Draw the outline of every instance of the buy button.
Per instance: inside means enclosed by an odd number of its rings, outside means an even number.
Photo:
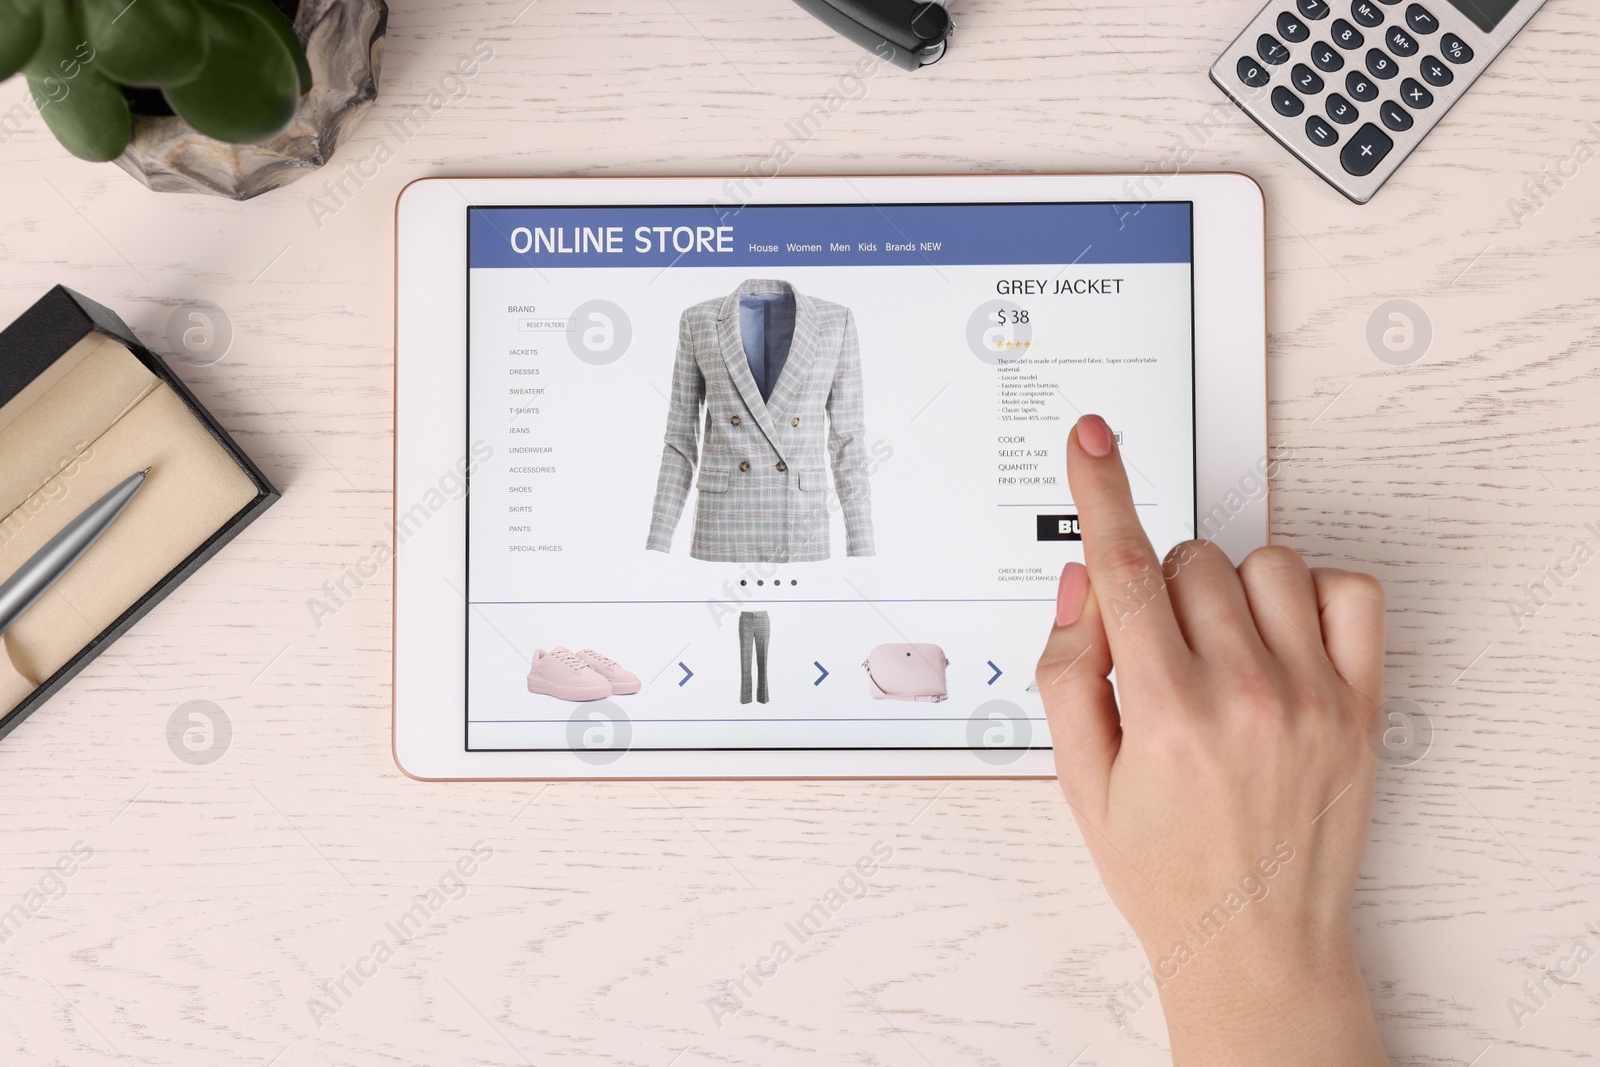
[[[1038,541],[1081,541],[1078,516],[1073,513],[1063,515],[1036,515]]]

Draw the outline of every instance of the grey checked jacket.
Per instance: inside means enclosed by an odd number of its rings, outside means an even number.
[[[695,305],[681,315],[671,399],[647,548],[667,553],[692,482],[698,487],[691,557],[716,562],[798,562],[828,559],[831,504],[826,486],[829,463],[846,529],[848,556],[874,555],[864,428],[864,400],[857,338],[852,313],[846,307],[804,295],[787,282],[751,279],[730,295]],[[748,364],[739,329],[739,297],[751,293],[792,293],[795,303],[795,325],[789,355],[768,400],[764,403]],[[698,446],[704,407],[703,447]]]

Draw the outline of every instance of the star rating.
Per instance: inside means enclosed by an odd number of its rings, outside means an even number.
[[[1031,348],[1033,343],[1028,341],[997,342],[997,349]]]

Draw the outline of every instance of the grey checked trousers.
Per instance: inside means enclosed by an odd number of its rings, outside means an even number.
[[[769,614],[764,611],[746,611],[739,614],[738,628],[740,643],[741,685],[741,703],[747,704],[752,701],[752,681],[751,660],[753,651],[757,676],[754,700],[763,703],[769,702],[768,681],[768,652],[771,629]]]

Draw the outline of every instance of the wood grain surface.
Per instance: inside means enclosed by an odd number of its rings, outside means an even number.
[[[1134,938],[1104,894],[1064,803],[1050,783],[424,785],[399,775],[389,753],[389,582],[380,574],[330,618],[314,619],[306,602],[387,534],[391,484],[392,206],[402,185],[422,175],[640,175],[734,173],[767,157],[785,125],[841,84],[861,55],[782,0],[648,0],[617,6],[548,0],[403,1],[392,12],[379,104],[325,172],[246,204],[148,192],[115,167],[71,160],[32,115],[0,142],[0,320],[8,321],[58,281],[114,307],[157,349],[175,309],[206,299],[232,322],[232,348],[214,366],[177,365],[195,391],[286,492],[281,502],[0,746],[0,913],[21,904],[24,918],[0,947],[0,1059],[8,1064],[459,1065],[1145,1065],[1167,1063],[1165,1028],[1154,1004],[1119,1019],[1112,999],[1144,966]],[[1515,1017],[1508,1002],[1583,943],[1600,953],[1600,563],[1563,564],[1600,516],[1600,7],[1553,0],[1369,206],[1349,205],[1224,101],[1204,71],[1256,9],[1255,2],[957,0],[958,36],[945,62],[915,75],[881,67],[787,165],[790,174],[1240,169],[1263,183],[1268,207],[1272,435],[1290,450],[1273,497],[1275,537],[1314,558],[1371,569],[1390,591],[1387,694],[1432,736],[1414,764],[1384,767],[1356,912],[1367,983],[1397,1064],[1491,1067],[1593,1063],[1600,1055],[1600,962],[1588,961]],[[1367,340],[1369,318],[1392,299],[1413,301],[1432,326],[1429,348],[1404,366],[1379,360]],[[169,747],[169,721],[193,700],[222,709],[233,731],[220,759],[191,764]],[[788,928],[844,879],[852,894],[803,945]],[[403,141],[388,126],[438,90],[446,101]],[[482,40],[494,57],[461,85],[441,79]],[[796,955],[758,985],[744,974],[782,940]],[[1546,169],[1573,171],[1536,203],[1523,186]],[[1541,580],[1552,593],[1519,620],[1509,605]],[[875,848],[889,857],[859,883],[848,870]],[[0,86],[0,113],[26,97],[16,79]]]

